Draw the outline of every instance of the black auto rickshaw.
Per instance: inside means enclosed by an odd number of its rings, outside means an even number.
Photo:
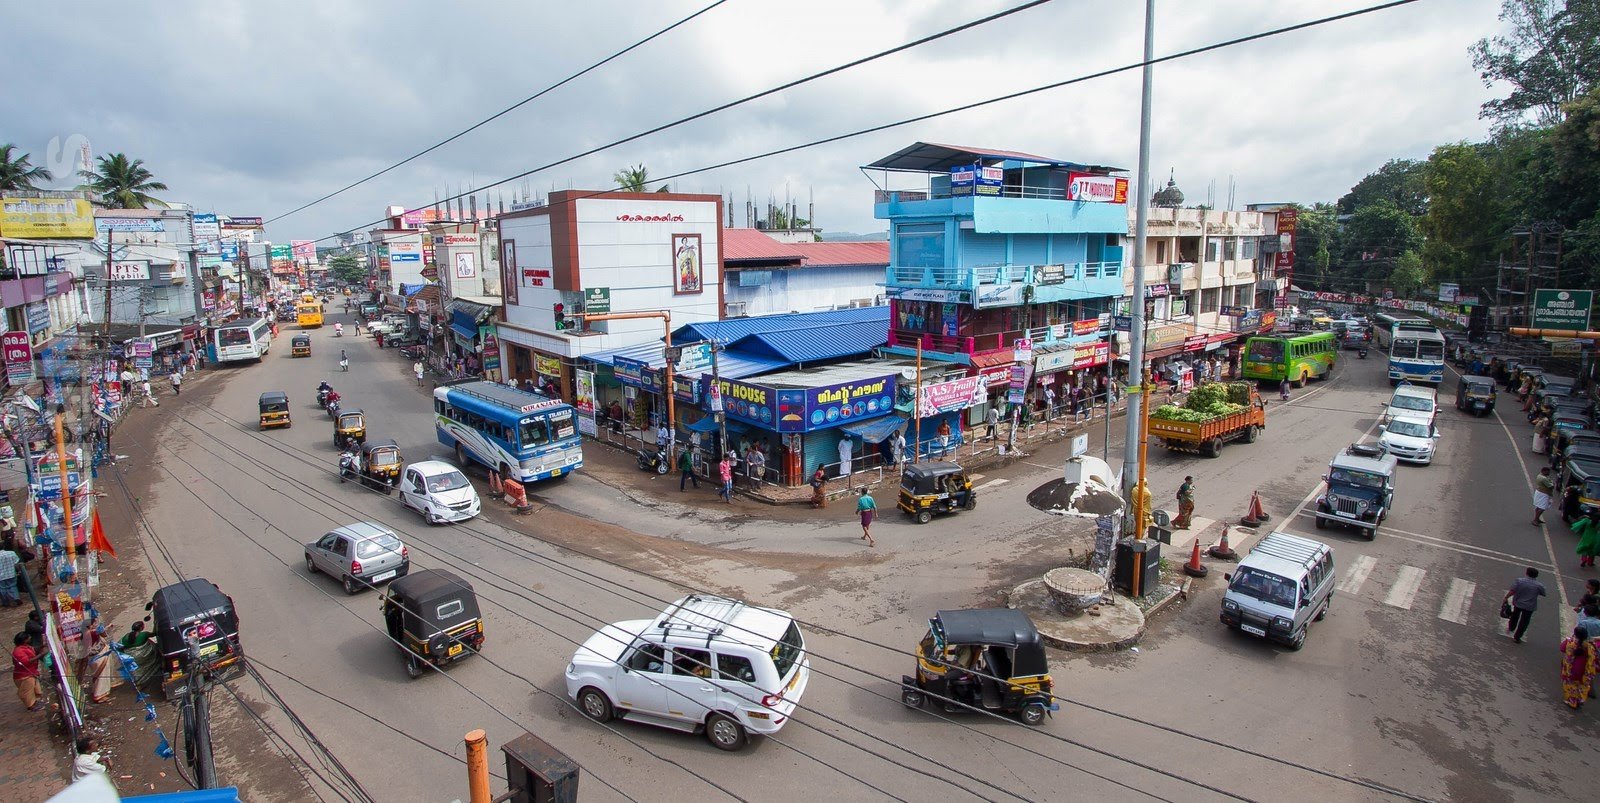
[[[1476,416],[1491,413],[1494,409],[1497,396],[1497,386],[1492,378],[1484,376],[1462,375],[1458,384],[1455,403],[1458,409],[1468,412]]]
[[[340,449],[366,442],[367,435],[365,421],[363,412],[358,409],[342,409],[334,419],[334,447]]]
[[[918,524],[928,523],[934,514],[960,510],[971,511],[976,506],[976,493],[965,470],[955,463],[937,461],[925,463],[908,464],[904,469],[896,507],[914,517]]]
[[[361,458],[361,474],[363,483],[382,490],[387,494],[391,493],[398,482],[403,462],[398,444],[392,439],[363,443]]]
[[[1024,723],[1034,727],[1059,706],[1053,699],[1048,664],[1038,631],[1026,614],[1011,608],[940,611],[930,620],[930,629],[919,644],[915,676],[902,676],[902,703],[918,709],[931,697],[947,711],[974,709],[1014,714]]]
[[[217,586],[204,579],[196,578],[159,588],[147,605],[160,657],[160,677],[162,691],[171,697],[173,690],[194,672],[205,672],[211,681],[223,681],[243,674],[243,653],[238,630],[239,621],[231,598],[221,592]]]
[[[296,334],[291,339],[291,350],[290,352],[292,357],[307,357],[311,356],[311,340],[309,335],[305,334]]]
[[[485,627],[472,585],[452,572],[441,569],[422,569],[395,580],[385,588],[380,607],[388,635],[402,648],[407,674],[413,678],[419,677],[427,666],[441,667],[480,651],[485,637]]]
[[[259,412],[259,428],[264,429],[274,427],[291,427],[288,395],[281,391],[270,391],[261,393],[258,400]]]

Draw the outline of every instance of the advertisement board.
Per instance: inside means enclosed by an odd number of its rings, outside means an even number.
[[[53,238],[93,239],[96,233],[91,202],[81,199],[23,198],[0,197],[0,235],[9,237],[46,239]]]
[[[1129,185],[1128,179],[1124,178],[1075,172],[1070,172],[1067,187],[1067,199],[1073,201],[1127,204]]]
[[[1275,258],[1275,267],[1281,269],[1292,270],[1294,263],[1295,235],[1297,227],[1297,210],[1290,207],[1282,209],[1277,212],[1277,218],[1279,237],[1279,250]]]
[[[96,218],[95,223],[96,234],[104,234],[108,232],[127,233],[157,233],[166,232],[164,221],[159,219],[141,218]]]
[[[221,228],[238,229],[257,229],[263,227],[263,218],[258,216],[228,216],[221,221]]]
[[[403,241],[388,242],[388,260],[392,263],[419,263],[423,261],[422,249],[420,243]]]
[[[282,262],[292,261],[293,257],[293,253],[291,245],[285,244],[281,245],[275,244],[270,246],[269,258],[274,262]]]
[[[535,354],[535,372],[541,375],[556,378],[561,377],[561,362],[559,358]],[[627,360],[628,363],[640,366],[637,370],[637,375],[642,377],[644,363],[632,360]],[[627,359],[618,357],[619,361]],[[620,366],[619,368],[619,380],[620,378]]]
[[[495,324],[480,326],[480,335],[482,367],[487,371],[499,370],[500,366],[500,347]]]
[[[25,306],[25,317],[27,329],[31,335],[35,335],[48,329],[50,325],[50,314],[48,305],[43,301],[30,303]]]
[[[644,362],[616,355],[613,359],[614,375],[618,382],[637,388],[645,387],[643,373],[649,366]]]
[[[1594,291],[1585,290],[1535,289],[1531,327],[1541,329],[1554,329],[1570,331],[1584,331],[1589,330]]]
[[[1105,364],[1109,361],[1110,347],[1109,343],[1104,342],[1080,344],[1074,348],[1072,368],[1078,370],[1094,367]]]
[[[602,314],[611,312],[611,291],[609,287],[588,287],[583,292],[583,308],[586,313]]]
[[[10,384],[17,387],[35,379],[34,357],[29,333],[20,331],[9,331],[0,336],[0,349],[3,353],[7,379]]]
[[[709,387],[702,397],[708,397],[714,384],[726,415],[770,428],[777,428],[780,417],[776,408],[776,391],[762,386],[722,378],[713,384],[709,376],[702,376],[702,381]],[[791,408],[786,413],[803,423],[803,414]],[[802,395],[799,399],[799,408],[803,411],[805,400]]]
[[[835,423],[841,423],[856,419],[869,418],[892,411],[896,390],[896,374],[890,374],[885,376],[805,390],[806,421],[809,428],[822,428]]]
[[[315,241],[303,240],[291,240],[290,246],[293,259],[309,264],[313,264],[317,262]]]
[[[128,344],[135,367],[147,370],[153,366],[153,343],[147,340],[138,340]]]
[[[944,382],[930,384],[922,386],[918,395],[917,414],[918,418],[925,418],[944,413],[960,410],[984,403],[987,394],[988,378],[985,373]],[[1009,367],[999,373],[1009,381]]]
[[[212,242],[220,239],[221,229],[217,215],[213,213],[195,213],[192,222],[194,239],[198,242]]]
[[[1441,303],[1458,303],[1458,299],[1460,292],[1459,284],[1449,283],[1440,283],[1438,291],[1438,298]]]
[[[148,260],[133,260],[129,261],[114,261],[109,264],[109,281],[141,281],[150,279],[149,264]]]

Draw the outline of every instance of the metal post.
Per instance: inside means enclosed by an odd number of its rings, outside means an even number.
[[[663,311],[663,317],[665,332],[665,358],[663,390],[666,399],[668,442],[666,446],[666,458],[669,471],[675,464],[675,444],[676,436],[675,397],[673,382],[673,362],[671,358],[672,340],[670,313]]]
[[[1144,343],[1145,310],[1144,306],[1146,249],[1150,185],[1149,173],[1153,68],[1154,0],[1145,1],[1144,61],[1142,75],[1141,110],[1137,175],[1138,181],[1135,240],[1132,267],[1135,275],[1131,298],[1129,335],[1130,345],[1128,387],[1127,430],[1121,483],[1124,500],[1135,503],[1139,479],[1136,475],[1140,452],[1142,409],[1145,405]],[[1130,518],[1125,532],[1138,530],[1138,520]],[[1129,504],[1124,508],[1133,514],[1134,505]]]
[[[481,729],[475,729],[465,734],[470,803],[490,803],[492,796],[490,792],[489,771],[487,756],[486,733]]]
[[[718,360],[718,344],[713,338],[710,342],[711,356],[711,363],[713,378],[713,384],[717,386],[720,394],[720,378]],[[725,412],[714,412],[719,428],[719,441],[720,447],[725,453],[727,450],[727,440],[726,419]],[[718,455],[719,462],[723,455]]]
[[[920,335],[917,341],[916,362],[915,389],[912,412],[915,430],[912,448],[911,462],[918,462],[921,441],[920,434],[920,394],[922,371],[922,341]]]
[[[102,337],[106,348],[109,352],[111,343],[110,338],[112,295],[112,284],[111,279],[113,256],[113,229],[108,228],[105,267],[104,275],[105,287],[102,328]]]

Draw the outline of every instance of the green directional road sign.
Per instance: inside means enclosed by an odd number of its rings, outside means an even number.
[[[1571,331],[1585,331],[1589,329],[1594,291],[1584,290],[1539,289],[1535,291],[1531,322],[1532,328]]]
[[[591,287],[585,289],[583,298],[584,312],[589,313],[611,313],[610,287]]]

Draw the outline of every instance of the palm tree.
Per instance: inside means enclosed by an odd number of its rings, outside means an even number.
[[[109,208],[143,209],[153,205],[166,207],[164,202],[148,194],[152,191],[169,189],[164,183],[153,181],[154,175],[143,166],[142,160],[129,158],[120,152],[98,157],[98,170],[79,171],[86,183],[78,188],[98,194],[102,203]]]
[[[30,160],[31,154],[24,153],[13,159],[13,153],[17,147],[13,144],[7,143],[0,146],[0,191],[37,190],[36,182],[48,182],[54,179],[52,173],[45,168],[32,166]]]
[[[634,192],[647,192],[648,172],[646,166],[641,164],[636,167],[630,166],[616,172],[612,177],[619,190]],[[664,184],[655,191],[658,192],[670,192],[668,185]]]

